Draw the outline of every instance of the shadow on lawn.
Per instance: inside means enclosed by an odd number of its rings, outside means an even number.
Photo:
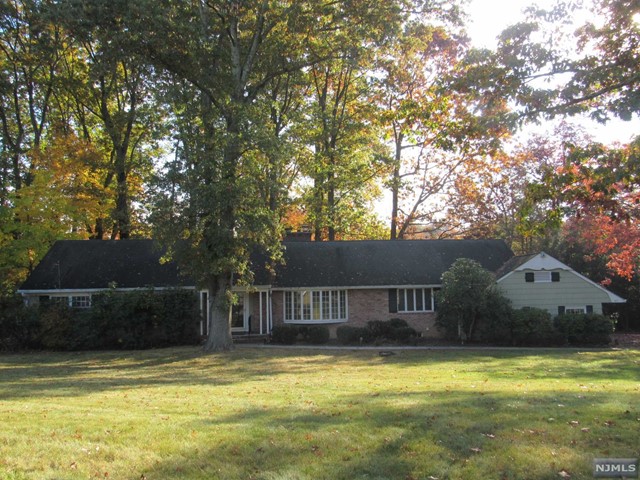
[[[267,352],[260,350],[237,350],[233,352],[217,354],[205,354],[199,347],[120,352],[95,352],[41,353],[0,356],[0,399],[23,398],[41,395],[62,396],[86,395],[91,393],[117,389],[142,388],[152,386],[192,386],[201,385],[210,386],[229,385],[237,382],[272,377],[281,374],[300,375],[316,373],[318,368],[332,364],[337,356],[321,352],[301,353],[296,351],[271,350]],[[296,359],[294,364],[286,363],[289,358]],[[339,356],[350,357],[348,353]]]
[[[488,391],[482,393],[455,391],[426,395],[423,390],[395,395],[342,396],[312,412],[296,409],[265,410],[257,408],[211,421],[203,420],[183,427],[185,431],[201,432],[200,447],[181,450],[142,474],[150,479],[169,478],[338,479],[486,478],[556,478],[560,470],[571,471],[574,478],[591,478],[591,458],[608,453],[624,456],[636,456],[638,412],[611,411],[609,402],[617,395],[597,392],[578,398],[575,394],[519,395]],[[224,430],[226,440],[221,440],[211,432]],[[251,424],[251,430],[243,434],[242,425]],[[236,432],[230,441],[228,432]],[[632,394],[625,400],[632,404]],[[567,407],[558,407],[562,401]]]
[[[377,351],[332,351],[239,349],[228,354],[208,355],[193,347],[150,351],[19,355],[0,357],[0,399],[84,395],[108,390],[197,385],[214,386],[255,381],[259,390],[291,389],[290,395],[276,402],[261,398],[248,402],[245,392],[235,391],[239,401],[221,414],[208,414],[213,398],[198,398],[198,413],[171,430],[171,437],[161,440],[174,448],[157,463],[146,465],[144,471],[113,473],[112,478],[205,478],[281,480],[287,479],[480,478],[556,478],[560,470],[572,472],[572,478],[590,478],[591,459],[596,456],[637,456],[639,410],[637,404],[640,353],[576,351],[403,351],[388,357],[380,357]],[[528,378],[538,385],[556,380],[569,387],[561,391],[525,392]],[[429,369],[461,374],[457,380],[440,379],[437,388],[428,387]],[[388,379],[409,372],[402,388],[386,386],[386,379],[377,380],[378,367],[394,367],[380,373]],[[349,370],[362,368],[372,379],[360,380],[358,394],[349,385]],[[342,369],[326,390],[318,374],[337,365]],[[632,388],[602,389],[607,380],[633,381]],[[478,388],[474,389],[462,374],[470,371]],[[426,373],[418,386],[414,377]],[[514,385],[507,387],[500,383],[504,378]]]
[[[268,378],[283,374],[302,376],[315,375],[324,367],[332,367],[338,362],[348,362],[348,367],[370,367],[377,364],[396,365],[400,367],[431,367],[461,373],[479,373],[489,379],[522,379],[567,380],[588,383],[617,380],[640,381],[640,353],[632,351],[625,352],[561,350],[521,351],[465,350],[399,351],[394,356],[380,357],[377,351],[270,349],[238,349],[231,353],[205,354],[198,348],[190,347],[127,352],[99,352],[43,353],[0,356],[0,398],[7,399],[28,397],[37,395],[70,396],[107,390],[163,386],[228,385],[237,382]]]
[[[524,374],[530,379],[562,379],[571,378],[578,381],[589,382],[599,382],[616,380],[640,381],[640,351],[582,350],[567,349],[513,350],[471,350],[412,352],[402,352],[385,358],[385,363],[407,366],[428,366],[430,360],[436,363],[439,368],[449,369],[453,371],[462,368],[468,372],[478,372],[494,378],[507,378]],[[519,366],[514,368],[512,360],[516,359]]]

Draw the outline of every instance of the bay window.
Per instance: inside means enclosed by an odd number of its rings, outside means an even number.
[[[347,304],[347,294],[346,290],[300,290],[296,291],[284,291],[284,318],[285,322],[294,323],[308,323],[345,321],[348,319]]]

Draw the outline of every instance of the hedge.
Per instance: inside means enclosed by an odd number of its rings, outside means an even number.
[[[197,344],[200,340],[198,332],[200,317],[195,292],[186,290],[171,290],[159,292],[146,290],[144,291],[124,292],[108,291],[93,295],[91,309],[74,309],[59,305],[44,305],[38,308],[28,308],[15,300],[3,299],[0,303],[1,308],[0,321],[0,347],[6,350],[29,349],[74,350],[119,349],[138,349]]]
[[[375,342],[388,342],[409,343],[410,340],[418,336],[417,331],[408,325],[406,320],[395,318],[387,321],[369,321],[366,327],[358,327],[346,325],[338,327],[337,334],[338,342],[345,345],[363,344]]]
[[[273,343],[289,345],[294,344],[300,338],[303,342],[316,345],[324,344],[328,342],[330,338],[330,334],[329,329],[325,326],[320,325],[302,326],[287,324],[274,326],[271,333],[271,342]]]
[[[560,335],[564,343],[571,345],[587,345],[591,346],[600,345],[607,345],[610,341],[610,336],[615,330],[615,322],[610,318],[603,315],[595,314],[564,314],[556,317],[554,321],[555,328]]]

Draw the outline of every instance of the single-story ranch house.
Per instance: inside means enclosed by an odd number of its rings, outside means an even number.
[[[267,334],[277,324],[327,324],[335,337],[335,329],[342,324],[361,326],[372,320],[404,319],[423,336],[439,336],[435,328],[436,292],[440,287],[442,274],[459,258],[473,259],[497,275],[497,283],[516,308],[529,307],[543,308],[554,314],[565,312],[585,312],[602,313],[602,303],[620,303],[624,300],[544,253],[526,257],[516,257],[502,240],[422,240],[318,242],[284,240],[284,264],[276,268],[275,275],[269,275],[263,265],[254,262],[254,286],[236,288],[240,302],[233,310],[232,323],[233,334]],[[118,290],[184,288],[198,291],[202,311],[207,308],[208,291],[200,290],[189,277],[181,276],[175,262],[161,262],[163,252],[150,240],[100,241],[57,241],[19,290],[28,305],[55,301],[79,308],[90,308],[92,295],[109,287]],[[207,334],[204,321],[200,333]]]

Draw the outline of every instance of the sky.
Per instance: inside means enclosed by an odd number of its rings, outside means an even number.
[[[534,3],[543,8],[552,6],[555,0],[470,0],[467,8],[471,21],[467,26],[467,30],[475,46],[493,49],[497,46],[497,37],[504,28],[516,23],[524,18],[523,11]],[[636,119],[629,122],[615,119],[603,125],[585,118],[578,118],[574,117],[570,120],[584,126],[592,137],[597,141],[605,144],[622,143],[628,143],[631,139],[640,134],[640,120]],[[389,221],[391,201],[389,192],[385,191],[384,198],[375,204],[378,215],[385,223]],[[525,138],[531,134],[549,132],[553,130],[553,124],[548,122],[537,126],[528,126],[516,137]]]
[[[471,20],[468,26],[468,32],[475,46],[493,49],[498,45],[496,38],[504,28],[521,20],[524,16],[523,11],[534,3],[541,7],[549,7],[554,4],[556,0],[505,0],[470,0],[467,10],[470,15]],[[615,119],[604,125],[586,119],[580,121],[588,130],[591,135],[598,141],[608,144],[615,142],[627,143],[635,136],[640,134],[640,120],[636,119],[629,122]],[[536,130],[544,129],[543,125],[534,129]]]

